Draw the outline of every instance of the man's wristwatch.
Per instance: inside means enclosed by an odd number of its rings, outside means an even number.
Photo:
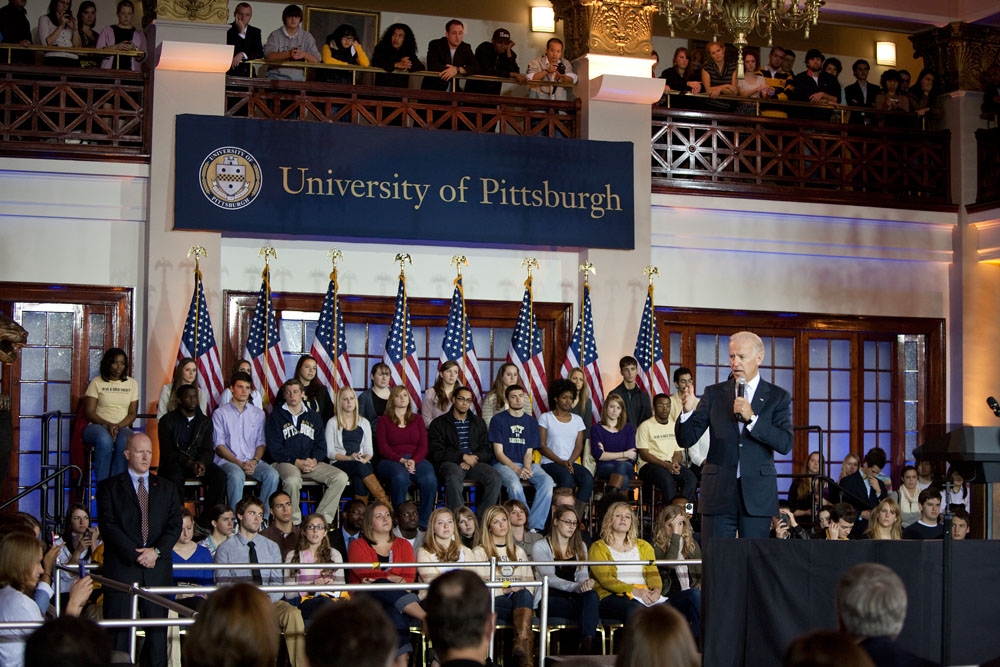
[[[153,550],[157,557],[161,556],[161,552],[159,548],[157,547],[153,547]]]

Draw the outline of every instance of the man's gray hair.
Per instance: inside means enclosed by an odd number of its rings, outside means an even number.
[[[836,602],[839,622],[842,630],[852,637],[859,640],[870,637],[888,637],[894,640],[901,631],[905,620],[907,605],[907,594],[901,578],[887,566],[873,563],[862,563],[851,568],[841,579],[838,585]]]
[[[760,354],[765,353],[765,348],[762,339],[755,333],[748,331],[741,331],[731,335],[730,340],[739,339],[746,339],[751,341],[755,353]]]

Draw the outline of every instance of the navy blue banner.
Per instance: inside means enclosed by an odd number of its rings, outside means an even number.
[[[402,240],[518,246],[549,246],[630,249],[634,247],[633,152],[632,143],[589,141],[325,123],[254,120],[181,114],[176,121],[175,229],[212,231],[257,236],[353,237],[368,240]]]

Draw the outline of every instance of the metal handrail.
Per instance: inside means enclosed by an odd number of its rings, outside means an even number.
[[[30,487],[26,489],[19,494],[0,504],[0,511],[11,505],[30,493],[40,488],[53,479],[62,475],[68,471],[75,470],[79,473],[81,472],[80,468],[75,465],[67,465],[46,477]]]

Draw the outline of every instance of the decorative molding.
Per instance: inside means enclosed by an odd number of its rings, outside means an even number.
[[[229,15],[227,0],[155,0],[155,16],[160,19],[170,19],[219,24],[227,23]]]
[[[588,53],[606,54],[620,56],[649,57],[652,52],[651,33],[655,5],[645,0],[553,0],[556,18],[564,22],[564,35],[566,39],[565,57],[572,59]]]
[[[969,90],[981,90],[983,86],[982,76],[988,67],[1000,59],[1000,30],[987,26],[956,22],[945,26],[920,32],[909,37],[914,47],[914,57],[923,59],[925,67],[938,74],[940,87],[946,92],[958,89]],[[913,83],[917,84],[916,77]]]

